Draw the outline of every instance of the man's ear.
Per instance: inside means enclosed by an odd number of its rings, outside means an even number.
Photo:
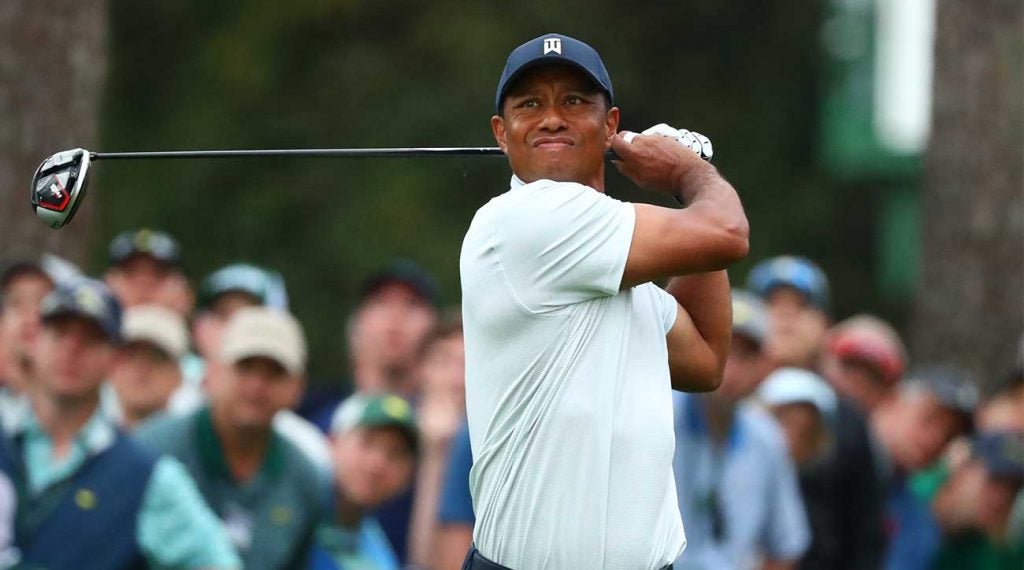
[[[504,120],[501,116],[495,115],[491,117],[491,125],[493,134],[497,143],[503,152],[507,152],[506,131],[504,123]]]
[[[612,107],[607,111],[605,120],[606,122],[607,135],[606,142],[606,148],[610,148],[612,139],[618,131],[620,119],[620,111],[618,107]]]

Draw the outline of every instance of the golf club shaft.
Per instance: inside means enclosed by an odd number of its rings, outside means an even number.
[[[505,156],[499,147],[412,147],[410,148],[347,148],[325,149],[279,149],[257,150],[208,150],[174,151],[112,152],[90,152],[90,161],[121,159],[187,159],[220,158],[283,157],[306,157],[315,158],[346,157],[369,158],[406,157],[469,156]],[[605,156],[610,159],[618,158],[610,149]]]
[[[135,152],[90,152],[90,160],[135,159],[176,159],[221,158],[277,157],[348,157],[371,158],[398,157],[470,156],[505,156],[499,148],[475,147],[430,148],[416,147],[414,148],[360,148],[236,150],[151,151]]]

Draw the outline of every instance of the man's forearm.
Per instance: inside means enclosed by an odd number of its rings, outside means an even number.
[[[727,272],[723,270],[713,272],[692,274],[672,278],[665,290],[676,299],[689,315],[700,335],[718,358],[720,374],[729,351],[731,337],[732,315],[731,294]]]

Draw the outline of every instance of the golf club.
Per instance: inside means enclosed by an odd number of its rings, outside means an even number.
[[[405,148],[355,148],[309,149],[231,150],[161,151],[126,152],[94,152],[79,148],[59,152],[44,160],[35,172],[31,184],[30,203],[35,214],[51,228],[58,229],[70,223],[86,193],[91,163],[99,160],[136,159],[185,159],[278,157],[329,158],[337,157],[358,158],[389,158],[400,157],[411,158],[457,156],[505,156],[501,148],[489,147],[409,147]],[[694,150],[705,160],[711,160],[711,142],[702,136],[705,147],[700,149],[700,143],[690,145],[681,138],[681,142]],[[616,155],[610,149],[606,154],[607,159],[616,159]]]

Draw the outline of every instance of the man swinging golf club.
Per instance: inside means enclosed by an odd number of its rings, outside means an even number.
[[[460,261],[465,332],[467,407],[474,461],[470,481],[476,517],[474,542],[463,568],[535,570],[573,568],[654,570],[669,566],[686,545],[672,474],[674,440],[671,390],[706,391],[718,387],[732,334],[730,290],[725,268],[747,255],[749,227],[736,192],[703,157],[710,155],[710,143],[702,136],[660,125],[647,134],[621,133],[610,78],[596,50],[578,40],[552,33],[527,42],[511,52],[497,88],[492,130],[512,169],[511,189],[478,210],[466,235]],[[618,155],[617,168],[639,186],[674,196],[686,207],[677,209],[621,202],[605,195],[605,152],[610,149]],[[671,277],[666,292],[650,282]]]

